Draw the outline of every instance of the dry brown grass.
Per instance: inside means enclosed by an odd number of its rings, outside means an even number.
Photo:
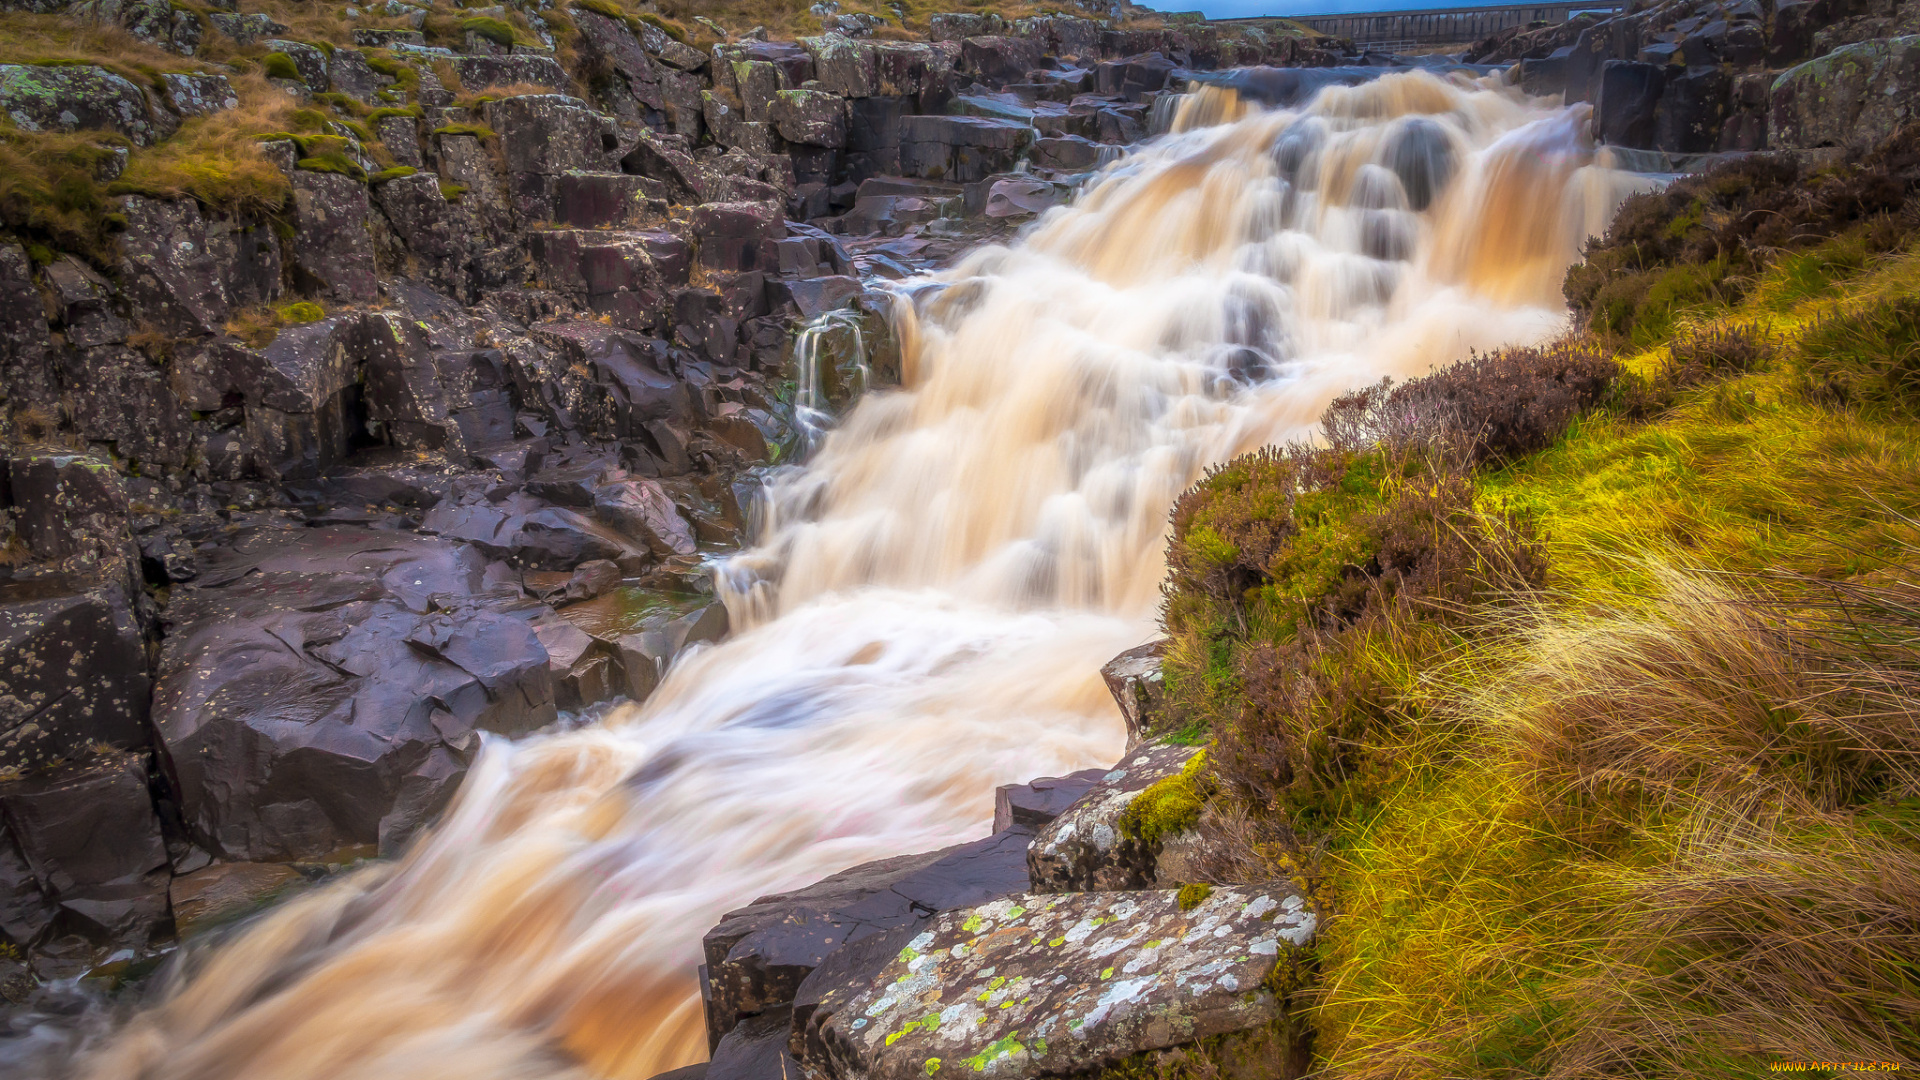
[[[1571,1036],[1548,1075],[1555,1080],[1623,1076],[1744,1076],[1760,1072],[1767,1061],[1876,1061],[1914,1067],[1920,1059],[1920,836],[1896,825],[1898,840],[1864,830],[1835,830],[1817,841],[1749,835],[1740,830],[1701,838],[1672,865],[1629,878],[1631,899],[1614,912],[1599,971],[1560,990]]]
[[[1476,705],[1477,715],[1529,779],[1543,810],[1568,836],[1601,839],[1633,829],[1653,816],[1693,813],[1701,805],[1756,821],[1826,815],[1882,798],[1920,796],[1920,653],[1920,587],[1904,580],[1877,586],[1782,581],[1778,596],[1726,577],[1654,567],[1649,572],[1661,584],[1661,602],[1561,613],[1512,628],[1511,647],[1522,657]]]
[[[204,204],[245,213],[262,213],[280,208],[291,191],[286,177],[261,154],[256,134],[285,130],[298,102],[271,86],[262,75],[251,73],[229,77],[241,101],[239,108],[186,121],[174,136],[135,155],[114,189],[164,197],[193,197]]]

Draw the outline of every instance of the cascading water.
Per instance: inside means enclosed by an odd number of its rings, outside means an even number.
[[[79,1064],[82,1076],[209,1080],[581,1076],[643,1078],[705,1056],[695,969],[700,935],[727,909],[869,859],[983,836],[995,785],[1112,762],[1122,749],[1122,727],[1096,671],[1108,657],[1152,635],[1167,507],[1209,464],[1268,442],[1304,436],[1331,395],[1387,375],[1412,376],[1473,349],[1544,338],[1563,326],[1559,274],[1634,181],[1592,166],[1584,107],[1552,109],[1495,86],[1413,72],[1322,92],[1302,109],[1262,112],[1217,89],[1186,96],[1162,138],[1119,161],[1012,248],[984,248],[898,305],[904,389],[867,396],[823,437],[809,464],[774,480],[759,545],[726,564],[720,577],[738,633],[728,642],[682,658],[653,699],[578,730],[488,742],[445,820],[397,864],[365,871],[288,904],[185,967],[161,996]]]

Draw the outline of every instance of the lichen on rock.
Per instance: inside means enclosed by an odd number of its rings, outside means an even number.
[[[1271,988],[1271,977],[1316,931],[1316,917],[1298,895],[1253,888],[1219,888],[1189,904],[1173,891],[1018,896],[936,917],[876,975],[826,993],[791,1046],[807,1073],[836,1080],[911,1080],[943,1073],[1008,1077],[1075,1074],[1140,1053],[1230,1033],[1266,1029],[1284,1007]]]

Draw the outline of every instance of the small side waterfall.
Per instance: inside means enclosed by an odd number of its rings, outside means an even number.
[[[797,334],[792,348],[796,379],[794,413],[808,451],[816,447],[834,421],[834,409],[862,396],[873,383],[864,313],[847,307],[822,312]]]

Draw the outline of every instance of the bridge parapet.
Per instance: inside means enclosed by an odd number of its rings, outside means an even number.
[[[1626,9],[1626,3],[1613,0],[1583,3],[1577,2],[1515,4],[1460,8],[1411,9],[1395,11],[1286,16],[1289,20],[1324,34],[1352,40],[1358,45],[1389,51],[1397,48],[1470,43],[1510,27],[1564,22],[1582,12],[1609,14]],[[1257,21],[1227,19],[1218,22]]]

